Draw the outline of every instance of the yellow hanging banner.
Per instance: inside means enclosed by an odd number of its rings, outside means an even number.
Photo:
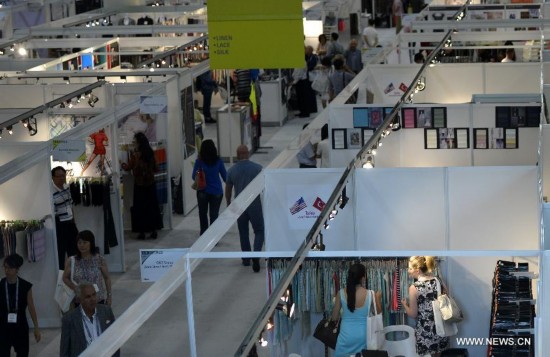
[[[208,26],[210,61],[210,68],[215,69],[283,68],[296,68],[305,66],[304,53],[304,43],[302,9],[302,1],[296,0],[208,0]]]

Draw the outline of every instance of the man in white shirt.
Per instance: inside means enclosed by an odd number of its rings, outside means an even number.
[[[66,171],[62,166],[58,166],[51,169],[53,190],[53,200],[55,213],[56,231],[59,269],[63,270],[65,266],[65,258],[75,255],[77,251],[77,241],[76,236],[78,232],[75,222],[72,205],[73,203],[69,187],[66,182]]]
[[[368,26],[364,29],[362,34],[363,36],[364,44],[365,48],[373,48],[377,46],[378,46],[378,33],[374,27],[375,23],[373,19],[369,19],[368,22]]]

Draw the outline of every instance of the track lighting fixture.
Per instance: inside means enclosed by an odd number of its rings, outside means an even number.
[[[415,88],[415,93],[419,91],[423,91],[426,87],[426,84],[425,77],[420,77],[417,82]]]
[[[330,225],[328,220],[324,222],[324,228],[325,230],[329,230],[330,226]]]
[[[68,77],[63,77],[63,81],[64,80],[66,84],[70,84],[70,78]]]
[[[121,79],[123,83],[127,83],[127,80],[126,76],[120,76],[120,80]]]
[[[293,286],[289,285],[281,297],[280,300],[277,305],[276,309],[282,311],[288,318],[292,318],[294,313],[294,305],[292,291],[292,287]]]
[[[78,95],[77,98],[77,103],[80,103],[82,98],[82,95]]]
[[[22,119],[21,121],[22,125],[26,128],[28,127],[28,119]]]
[[[15,51],[15,46],[13,43],[10,47],[10,51],[13,52]]]
[[[317,238],[315,243],[312,247],[312,250],[317,251],[323,251],[325,250],[325,246],[323,242],[323,236],[321,232],[320,232]]]
[[[28,55],[28,51],[23,47],[19,47],[17,53],[21,56],[26,56]]]
[[[0,140],[2,138],[2,134],[3,130],[1,128],[0,130]]]
[[[6,127],[6,129],[10,135],[13,135],[13,127],[14,126],[10,125]]]
[[[368,169],[370,169],[374,167],[373,162],[373,161],[372,157],[369,156],[366,161],[363,165],[362,167]]]
[[[100,99],[96,96],[92,94],[90,94],[90,96],[88,100],[88,102],[89,106],[93,108],[95,105],[99,100]]]
[[[339,208],[342,209],[344,208],[349,200],[349,199],[347,196],[347,190],[345,186],[342,191],[342,193],[339,200]]]
[[[65,108],[65,103],[61,102],[63,103],[60,103],[59,108]]]
[[[38,130],[36,118],[32,117],[31,117],[27,119],[27,128],[29,132],[29,135],[32,136],[36,135]]]

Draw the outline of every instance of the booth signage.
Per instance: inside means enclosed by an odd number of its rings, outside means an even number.
[[[286,213],[288,225],[292,229],[306,229],[310,228],[323,210],[330,195],[331,185],[316,184],[312,183],[306,187],[302,185],[289,185],[286,190],[287,202],[287,207],[288,209]]]
[[[176,248],[172,249],[140,249],[140,262],[141,282],[154,282],[158,280],[181,258],[190,250],[186,248]]]
[[[295,0],[286,1],[274,0],[265,0],[261,1],[253,0],[210,0],[208,4],[208,24],[210,60],[210,68],[215,69],[284,68],[295,68],[304,67],[305,63],[304,56],[302,6],[302,2]]]
[[[84,140],[53,140],[52,152],[53,160],[63,162],[69,162],[86,161],[86,146]]]
[[[140,96],[140,113],[145,114],[152,114],[167,113],[167,96]]]

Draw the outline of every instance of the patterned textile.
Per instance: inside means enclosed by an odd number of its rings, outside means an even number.
[[[27,229],[27,242],[28,258],[29,262],[37,262],[44,258],[46,254],[46,232],[45,228],[42,228],[34,231],[31,229]]]
[[[432,305],[432,301],[436,300],[437,296],[436,285],[436,280],[434,279],[424,281],[418,281],[413,284],[417,290],[417,296],[418,311],[416,329],[416,347],[418,355],[433,354],[438,353],[446,349],[449,344],[449,337],[441,337],[437,335],[436,330]]]
[[[104,260],[103,256],[96,254],[89,258],[85,259],[75,259],[75,264],[74,268],[73,279],[77,284],[82,281],[87,281],[97,285],[99,289],[98,297],[98,301],[105,300],[107,297],[106,291],[102,274],[100,269],[102,265]]]

